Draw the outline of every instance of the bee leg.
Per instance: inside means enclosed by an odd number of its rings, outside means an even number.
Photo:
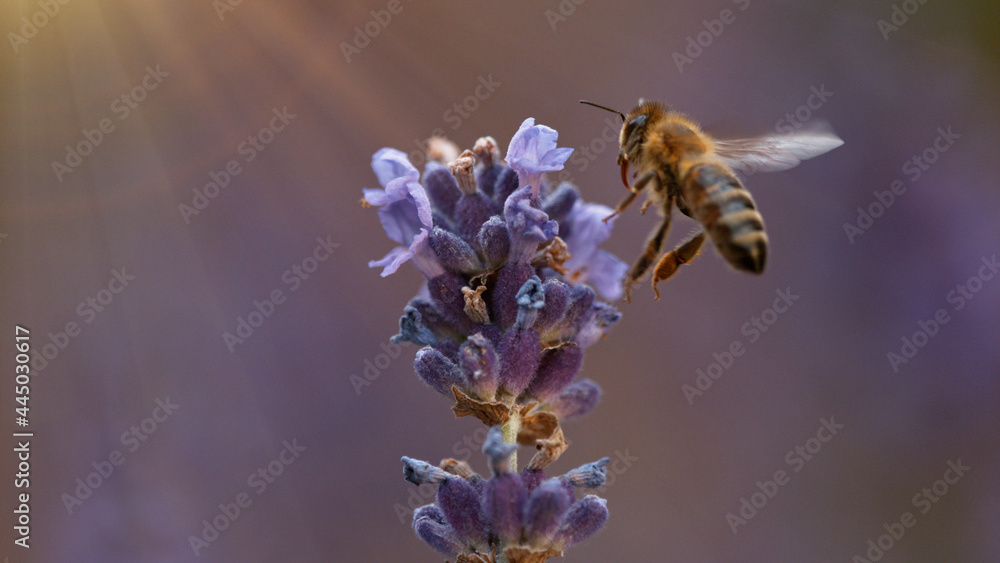
[[[688,263],[698,255],[706,236],[704,230],[699,232],[662,257],[655,268],[652,280],[652,285],[655,295],[656,300],[660,300],[660,294],[657,288],[658,283],[667,279],[674,275],[680,266]]]
[[[639,194],[655,176],[655,172],[650,172],[640,178],[635,187],[629,187],[630,192],[619,203],[616,207],[613,213],[603,219],[605,223],[622,212],[633,203]],[[643,212],[649,204],[648,200],[643,207]]]
[[[638,192],[630,191],[619,203],[616,207],[612,214],[609,215],[603,219],[605,223],[614,217],[618,215],[628,207],[638,196]]]
[[[664,221],[652,232],[647,244],[645,253],[639,257],[631,269],[628,275],[628,280],[626,284],[626,301],[630,302],[632,285],[644,275],[657,257],[662,252],[662,248],[669,230],[672,210],[672,201],[667,204]]]

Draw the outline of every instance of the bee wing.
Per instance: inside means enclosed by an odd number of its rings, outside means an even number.
[[[842,145],[843,141],[826,126],[819,126],[809,129],[757,138],[715,142],[716,152],[730,167],[743,173],[769,172],[786,170],[798,165],[801,161],[818,156]]]

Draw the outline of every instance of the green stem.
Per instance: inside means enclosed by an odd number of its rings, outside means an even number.
[[[515,408],[507,422],[503,424],[501,428],[504,441],[507,444],[517,444],[517,436],[521,427],[521,417],[519,411]],[[510,466],[510,470],[513,474],[517,472],[517,451],[515,450],[511,455],[509,459]]]

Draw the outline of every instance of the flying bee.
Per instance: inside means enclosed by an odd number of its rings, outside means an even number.
[[[697,255],[707,235],[721,256],[735,269],[761,274],[765,265],[768,241],[762,218],[751,196],[733,172],[777,171],[792,168],[803,160],[817,156],[841,145],[843,141],[829,131],[805,130],[757,138],[727,141],[716,140],[704,133],[694,121],[658,102],[640,99],[638,105],[626,115],[619,111],[587,101],[580,102],[619,114],[623,120],[618,158],[623,183],[629,191],[605,222],[622,212],[646,189],[647,198],[642,207],[642,213],[651,205],[656,205],[664,219],[650,234],[645,250],[629,271],[626,288],[626,300],[630,300],[632,285],[646,274],[655,261],[652,285],[657,300],[660,296],[656,285],[673,275],[681,265],[687,263]],[[658,258],[663,251],[675,205],[684,214],[698,222],[701,227],[673,250]],[[634,184],[630,185],[628,175],[630,166],[634,167]]]

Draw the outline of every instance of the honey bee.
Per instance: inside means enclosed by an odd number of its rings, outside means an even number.
[[[626,288],[626,300],[630,300],[632,285],[644,276],[655,262],[652,285],[657,300],[661,297],[656,284],[673,276],[681,265],[688,263],[698,254],[707,234],[719,253],[733,268],[757,274],[762,273],[766,262],[768,240],[762,219],[751,196],[733,172],[779,171],[794,167],[802,160],[817,156],[842,145],[843,141],[829,131],[808,129],[751,139],[724,141],[714,139],[702,131],[695,121],[659,102],[641,100],[627,115],[619,111],[587,101],[580,102],[619,114],[623,120],[618,158],[623,183],[629,191],[606,221],[622,212],[646,189],[647,198],[642,207],[642,213],[651,205],[656,205],[664,219],[650,234],[645,250],[629,271]],[[673,250],[656,260],[663,251],[675,205],[684,214],[698,222],[701,227]],[[630,185],[628,175],[630,166],[635,167],[634,184]]]

